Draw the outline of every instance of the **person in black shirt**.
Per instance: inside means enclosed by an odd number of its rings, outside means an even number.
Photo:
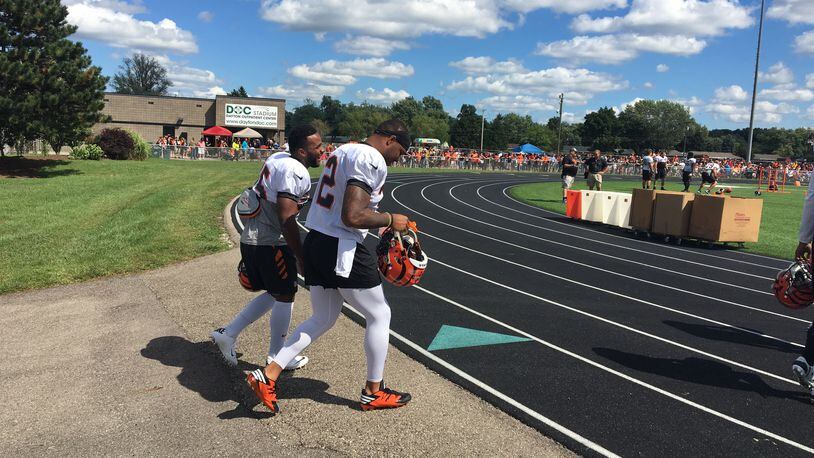
[[[608,164],[606,159],[601,156],[601,152],[597,148],[593,153],[584,163],[588,173],[588,185],[590,190],[594,190],[601,191],[602,187],[602,175],[608,170]]]
[[[576,158],[576,149],[572,148],[568,155],[563,158],[562,165],[562,171],[561,175],[563,195],[563,203],[567,203],[567,192],[573,184],[578,170],[578,164]]]

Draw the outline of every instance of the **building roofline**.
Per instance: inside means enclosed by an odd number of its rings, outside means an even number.
[[[171,99],[190,100],[214,102],[219,98],[237,99],[258,100],[281,102],[285,103],[287,99],[256,97],[236,97],[225,95],[218,95],[214,98],[185,97],[181,96],[161,95],[126,94],[106,91],[104,94],[106,96],[110,95],[127,97],[162,98]]]

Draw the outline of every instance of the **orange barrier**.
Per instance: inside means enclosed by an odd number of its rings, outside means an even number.
[[[566,216],[578,220],[582,218],[582,192],[573,190],[568,190],[567,193]]]

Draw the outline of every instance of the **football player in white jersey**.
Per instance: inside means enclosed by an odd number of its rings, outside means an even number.
[[[713,191],[717,184],[717,179],[719,175],[720,171],[720,165],[717,160],[710,159],[704,166],[702,170],[702,181],[697,192],[702,192],[705,184],[709,184],[706,194],[709,194]]]
[[[687,157],[684,163],[682,171],[682,181],[684,185],[684,188],[682,192],[689,192],[691,181],[692,174],[695,170],[697,161],[694,157],[694,152],[688,152]]]
[[[240,246],[242,258],[238,269],[241,284],[249,290],[266,290],[247,304],[241,312],[226,327],[214,330],[210,336],[218,347],[225,361],[233,367],[238,364],[234,345],[240,332],[269,311],[270,343],[266,363],[271,362],[283,345],[290,325],[293,303],[297,289],[297,273],[302,271],[302,246],[296,217],[303,204],[308,200],[311,184],[307,167],[316,167],[322,151],[322,141],[320,135],[314,127],[306,125],[293,128],[289,136],[290,152],[279,152],[271,155],[265,162],[258,179],[254,186],[245,190],[238,203],[238,212],[244,224]],[[286,370],[292,370],[304,366],[308,361],[308,357],[297,355],[287,363]]]
[[[653,177],[653,165],[655,161],[653,157],[653,150],[647,149],[642,159],[642,189],[650,189]],[[655,185],[653,182],[653,189],[655,189]]]
[[[305,282],[310,287],[313,315],[296,328],[270,364],[249,374],[248,381],[258,398],[273,412],[278,412],[276,386],[278,376],[290,361],[335,324],[345,300],[363,314],[366,321],[364,344],[367,362],[366,382],[360,396],[361,409],[366,410],[401,407],[411,399],[409,394],[386,388],[382,381],[389,340],[390,308],[384,296],[375,255],[361,243],[371,229],[391,227],[397,231],[404,231],[409,221],[405,215],[378,212],[377,207],[383,195],[383,188],[387,175],[387,166],[396,163],[401,155],[405,155],[411,143],[407,128],[401,120],[393,119],[379,125],[365,143],[342,145],[328,158],[308,215],[306,226],[310,230],[303,245]]]

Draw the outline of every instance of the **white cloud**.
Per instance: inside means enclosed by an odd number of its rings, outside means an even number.
[[[668,65],[664,64],[658,64],[656,67],[656,71],[660,73],[664,73],[669,71],[670,69],[670,67]]]
[[[704,104],[703,100],[702,100],[695,96],[693,96],[688,99],[683,99],[679,98],[671,100],[682,105],[688,109],[690,113],[694,115],[697,111],[698,107],[700,107]]]
[[[227,95],[225,89],[219,86],[213,86],[208,89],[204,90],[196,90],[192,92],[193,97],[210,98],[214,98],[218,95]]]
[[[502,74],[470,75],[462,80],[454,81],[448,85],[447,89],[469,92],[486,93],[498,96],[541,96],[551,101],[557,98],[559,93],[564,92],[569,105],[585,105],[595,94],[627,88],[628,83],[608,74],[596,72],[581,68],[571,69],[560,67],[556,67],[537,71],[527,71],[518,73]]]
[[[310,65],[306,64],[298,65],[289,69],[288,72],[293,76],[310,81],[332,85],[348,85],[353,84],[357,81],[357,77],[370,77],[382,79],[396,79],[413,75],[414,71],[413,67],[400,62],[388,61],[382,58],[369,58],[346,61],[329,60]]]
[[[369,87],[363,91],[357,91],[357,98],[370,102],[381,104],[390,104],[406,98],[410,96],[408,92],[404,90],[395,91],[386,87],[383,90],[379,91]]]
[[[489,112],[512,112],[524,114],[535,112],[557,110],[556,106],[547,100],[538,97],[519,95],[514,96],[493,96],[482,99],[477,103],[477,106],[486,108]]]
[[[795,51],[799,53],[814,54],[814,30],[810,30],[796,37],[795,38]]]
[[[207,23],[211,22],[214,18],[214,13],[205,10],[200,12],[199,12],[197,16],[199,20],[200,20]]]
[[[365,55],[377,57],[384,57],[397,50],[410,50],[410,45],[404,41],[392,40],[362,35],[364,36],[348,36],[343,40],[339,41],[334,44],[334,49],[338,52],[357,55]]]
[[[643,87],[647,89],[652,89],[654,86],[654,84],[650,82],[645,82],[644,84],[643,82]]]
[[[784,85],[793,83],[795,78],[794,73],[783,62],[779,62],[769,68],[768,72],[759,72],[759,81],[771,84]]]
[[[814,73],[806,75],[806,87],[812,89],[814,89]]]
[[[94,6],[128,14],[138,14],[146,11],[142,0],[134,0],[131,2],[120,0],[62,0],[61,3],[66,6],[69,6],[77,4],[89,4]]]
[[[225,91],[219,86],[223,81],[217,77],[212,71],[193,67],[186,62],[178,62],[171,59],[165,55],[152,55],[167,71],[167,77],[172,82],[172,86],[168,90],[169,92],[184,96],[205,97],[212,97],[218,94],[225,94]]]
[[[808,102],[814,100],[814,93],[811,89],[791,87],[792,88],[770,88],[761,90],[759,96],[764,99],[791,102]]]
[[[511,29],[514,25],[507,20],[507,11],[500,2],[493,0],[383,0],[357,0],[350,6],[347,2],[322,0],[263,0],[261,10],[263,19],[280,24],[290,30],[318,32],[342,31],[380,37],[415,37],[430,33],[482,37],[495,33],[503,29]]]
[[[745,123],[749,121],[750,115],[750,104],[744,104],[715,102],[706,106],[705,110],[713,115],[716,119],[724,119],[734,123]],[[761,123],[775,125],[781,122],[784,115],[798,113],[799,109],[797,107],[784,103],[776,104],[766,101],[758,101],[755,106],[755,120]]]
[[[774,0],[768,10],[766,15],[770,18],[785,20],[792,24],[804,23],[805,24],[814,24],[814,2],[807,0]]]
[[[814,105],[812,105],[807,108],[805,116],[804,115],[805,118],[814,120]]]
[[[626,103],[623,103],[621,106],[621,110],[624,111],[627,107],[635,105],[638,102],[643,100],[645,99],[637,97],[632,100]]]
[[[467,57],[459,61],[454,61],[449,63],[450,66],[461,70],[467,74],[487,74],[491,73],[496,74],[523,72],[528,72],[519,61],[511,60],[497,62],[492,57],[485,57]]]
[[[739,102],[747,100],[749,98],[749,94],[739,85],[732,85],[727,87],[720,87],[715,90],[714,95],[714,100],[718,102],[728,103],[731,102]]]
[[[617,64],[634,59],[642,52],[650,52],[686,56],[700,53],[706,46],[706,41],[682,35],[656,35],[621,34],[617,35],[585,36],[577,36],[569,40],[563,40],[547,43],[538,43],[536,54],[549,56],[574,62],[596,62],[608,64]]]
[[[138,20],[132,15],[143,10],[137,4],[115,1],[82,0],[65,2],[68,8],[68,22],[78,27],[76,36],[100,41],[114,47],[160,50],[182,53],[196,53],[198,48],[192,33],[178,27],[174,21],[166,18],[158,22]]]
[[[716,36],[724,34],[727,29],[741,29],[750,27],[753,23],[749,7],[743,6],[736,0],[634,0],[626,16],[620,16],[593,18],[587,14],[581,15],[573,20],[572,27],[575,31],[582,33],[637,32],[653,34],[682,34],[692,36]]]
[[[260,94],[267,97],[275,97],[301,101],[307,99],[319,101],[323,95],[335,97],[340,95],[344,92],[345,86],[325,85],[307,83],[305,84],[281,85],[266,87],[262,87],[258,88]]]
[[[567,1],[557,0],[505,0],[504,3],[512,9],[522,13],[526,13],[541,8],[549,8],[556,12],[571,14],[575,14],[602,9],[623,8],[627,6],[627,0],[571,0]]]

